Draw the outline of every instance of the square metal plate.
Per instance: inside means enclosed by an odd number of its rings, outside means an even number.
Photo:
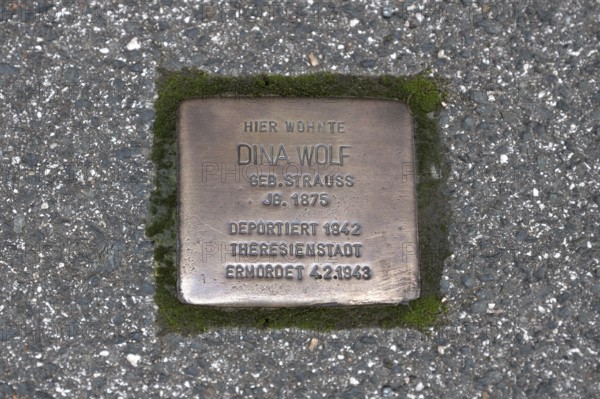
[[[236,307],[272,307],[379,304],[394,304],[417,298],[419,294],[419,282],[414,151],[412,117],[406,104],[388,100],[335,98],[298,99],[268,98],[211,98],[186,100],[179,107],[177,147],[178,177],[178,292],[181,302],[202,305]]]

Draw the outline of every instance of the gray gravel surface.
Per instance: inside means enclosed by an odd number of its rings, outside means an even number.
[[[501,2],[468,0],[383,2],[374,1],[288,2],[197,3],[172,0],[147,1],[110,1],[4,2],[0,19],[0,224],[2,239],[0,254],[0,397],[17,398],[157,397],[371,398],[384,397],[596,397],[600,395],[600,243],[598,236],[600,194],[600,4],[595,0]],[[152,245],[143,235],[149,195],[153,187],[153,166],[149,159],[156,79],[159,68],[195,67],[226,75],[277,73],[295,75],[320,71],[360,74],[411,74],[429,68],[433,75],[448,78],[451,95],[439,119],[451,171],[447,187],[453,213],[450,235],[454,254],[446,262],[441,288],[449,308],[445,327],[426,334],[407,329],[338,331],[332,334],[301,331],[218,330],[196,336],[158,335],[155,318]]]

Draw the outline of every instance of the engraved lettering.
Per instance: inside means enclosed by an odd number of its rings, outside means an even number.
[[[303,280],[303,275],[304,265],[300,264],[296,265],[292,264],[285,264],[259,263],[257,264],[251,263],[249,264],[227,264],[225,267],[225,278],[230,279],[258,279],[281,280],[285,279],[290,280],[294,279]]]
[[[320,143],[312,146],[304,145],[306,146],[297,146],[297,153],[299,162],[301,166],[308,165],[308,166],[317,165],[337,165],[344,166],[344,159],[351,157],[345,151],[353,147],[346,145],[341,145],[336,148],[332,145],[328,145]]]
[[[238,144],[237,147],[237,163],[240,165],[247,165],[251,163],[251,147],[247,144]]]
[[[231,252],[231,256],[284,256],[288,255],[302,257],[308,253],[319,256],[340,257],[362,257],[362,243],[335,243],[313,242],[235,242],[230,244]]]
[[[329,152],[327,146],[323,144],[319,144],[314,147],[315,149],[315,163],[321,165],[327,164],[329,160],[328,153],[331,154],[331,147],[333,146],[329,146]],[[319,150],[324,150],[320,152],[319,151]]]
[[[294,124],[293,122],[285,121],[286,128],[288,133],[290,133],[294,132]]]
[[[295,267],[295,268],[297,272],[297,278],[298,280],[302,280],[302,272],[304,268],[304,266],[303,265],[299,265]]]
[[[241,278],[243,274],[244,269],[243,266],[239,265],[237,265],[236,268],[236,278]]]
[[[274,277],[273,272],[273,267],[271,264],[267,264],[265,267],[265,278],[272,278]]]
[[[340,133],[345,133],[345,121],[314,121],[310,120],[304,121],[300,120],[296,121],[288,121],[284,121],[287,133],[329,133],[333,134]]]
[[[283,267],[279,264],[278,264],[274,266],[274,274],[275,278],[281,279],[283,276]]]
[[[237,222],[228,222],[228,231],[230,235],[275,235],[279,236],[284,235],[316,235],[318,223],[316,222],[293,222],[271,221],[261,221],[257,222],[253,221],[241,221]]]
[[[177,142],[179,212],[178,217],[179,259],[183,284],[179,284],[181,300],[191,303],[229,306],[301,306],[335,302],[340,304],[395,303],[418,296],[418,274],[414,189],[414,180],[402,180],[401,165],[415,162],[411,152],[414,145],[408,109],[388,101],[337,100],[331,104],[314,106],[305,99],[299,100],[300,107],[260,99],[243,105],[219,99],[204,110],[205,102],[182,105],[185,109],[179,114]],[[236,294],[229,297],[218,295],[231,290]],[[397,112],[399,123],[388,123]],[[391,169],[392,173],[382,173],[382,164]]]
[[[304,145],[304,149],[301,153],[301,147],[298,146],[297,149],[299,161],[302,166],[306,163],[306,164],[311,165],[312,163],[313,154],[314,150],[314,147],[310,146],[310,154],[309,151],[309,147]]]
[[[244,121],[244,132],[251,133],[277,133],[277,122],[270,120],[259,120],[257,121]]]
[[[239,165],[246,165],[250,164],[259,165],[278,165],[280,161],[289,163],[290,161],[284,144],[275,145],[253,144],[252,146],[246,143],[237,144],[237,161]]]
[[[293,279],[293,272],[294,268],[293,265],[286,265],[285,270],[285,278],[288,279]]]

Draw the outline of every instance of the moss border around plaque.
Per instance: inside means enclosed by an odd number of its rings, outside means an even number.
[[[154,243],[155,274],[157,287],[155,301],[158,307],[158,321],[161,332],[198,333],[218,327],[259,328],[297,328],[317,330],[328,330],[365,327],[411,327],[422,329],[436,325],[445,310],[439,292],[444,259],[450,254],[447,233],[450,216],[447,200],[442,191],[449,171],[445,159],[435,116],[446,96],[440,80],[429,77],[424,73],[410,77],[381,76],[375,77],[322,73],[292,77],[273,75],[230,77],[209,74],[197,70],[169,71],[161,70],[158,82],[158,97],[155,103],[156,115],[152,156],[156,168],[155,189],[151,196],[146,234]],[[418,180],[417,189],[419,248],[421,279],[421,297],[404,305],[355,307],[252,309],[226,309],[182,304],[176,297],[176,218],[177,196],[176,173],[176,117],[179,103],[185,99],[211,96],[360,97],[395,99],[408,104],[414,117],[416,155]]]

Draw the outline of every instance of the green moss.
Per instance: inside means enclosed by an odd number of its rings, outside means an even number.
[[[157,291],[154,297],[159,309],[159,323],[163,332],[197,333],[215,327],[299,328],[325,330],[364,327],[385,327],[409,326],[421,329],[434,325],[444,311],[439,295],[439,286],[444,259],[449,255],[446,227],[449,221],[449,212],[446,200],[442,192],[448,169],[443,157],[443,149],[438,135],[437,124],[431,114],[439,109],[445,96],[441,82],[422,74],[411,77],[384,76],[380,77],[349,76],[326,73],[293,77],[278,76],[229,77],[210,75],[194,69],[176,72],[162,71],[158,84],[159,95],[155,104],[156,116],[152,157],[156,167],[156,188],[151,197],[150,211],[146,234],[155,244],[155,254]],[[418,182],[417,186],[421,276],[422,280],[421,297],[407,305],[354,307],[259,309],[223,309],[186,305],[179,302],[176,295],[176,206],[177,202],[175,145],[177,108],[181,101],[192,97],[237,96],[270,96],[308,97],[331,96],[383,98],[401,100],[409,106],[414,116]],[[439,176],[432,177],[432,170]]]

